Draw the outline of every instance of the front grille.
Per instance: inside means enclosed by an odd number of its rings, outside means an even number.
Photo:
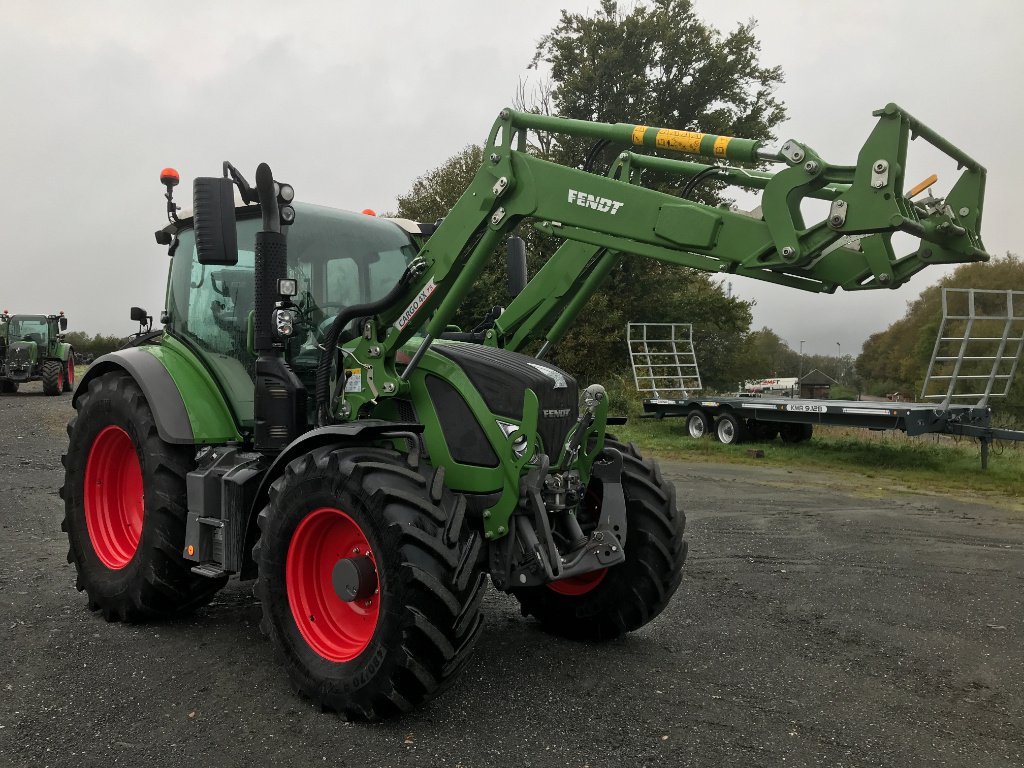
[[[493,414],[520,421],[522,417],[524,392],[528,389],[535,393],[539,402],[538,432],[545,452],[554,460],[558,455],[567,434],[575,422],[578,414],[578,385],[574,378],[554,366],[515,352],[478,345],[453,342],[434,344],[432,349],[456,363],[467,375]]]

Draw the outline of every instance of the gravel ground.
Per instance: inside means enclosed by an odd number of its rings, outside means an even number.
[[[593,647],[550,638],[519,614],[514,600],[492,592],[484,605],[488,626],[474,658],[454,686],[430,705],[400,720],[374,725],[349,724],[295,696],[257,628],[260,610],[248,584],[231,583],[208,607],[183,620],[143,625],[108,624],[88,610],[67,562],[59,488],[70,397],[46,398],[35,384],[0,400],[0,605],[0,766],[202,765],[461,766],[971,766],[1024,765],[1024,612],[1024,510],[1011,499],[1000,505],[890,492],[868,477],[858,482],[826,474],[672,462],[662,464],[689,515],[690,556],[682,588],[663,616],[622,641]]]

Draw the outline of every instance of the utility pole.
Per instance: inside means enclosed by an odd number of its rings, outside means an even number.
[[[841,343],[837,340],[837,358],[836,377],[837,383],[840,379],[841,375],[842,358],[841,357]]]

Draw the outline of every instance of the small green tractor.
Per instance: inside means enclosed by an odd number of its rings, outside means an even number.
[[[108,621],[137,621],[177,614],[206,604],[231,576],[254,580],[265,632],[299,692],[352,718],[375,719],[408,712],[445,687],[465,664],[482,630],[481,599],[487,584],[512,595],[548,632],[581,641],[606,641],[642,627],[661,613],[677,590],[687,549],[676,492],[655,463],[610,435],[609,399],[600,384],[585,386],[543,358],[622,259],[643,258],[822,292],[895,288],[927,265],[988,259],[978,234],[986,169],[893,104],[883,110],[855,165],[832,165],[798,140],[770,149],[755,141],[640,125],[602,124],[502,110],[489,136],[481,169],[447,217],[433,225],[374,217],[294,202],[294,190],[260,164],[253,186],[228,162],[221,177],[195,178],[192,211],[179,214],[172,195],[179,174],[163,171],[169,223],[155,234],[171,258],[162,330],[140,334],[126,348],[96,360],[76,390],[62,497],[77,586]],[[466,332],[450,325],[453,314],[502,243],[508,243],[512,300]],[[529,131],[586,138],[623,149],[605,176],[549,162],[527,148]],[[963,170],[944,199],[904,189],[905,156],[911,138],[921,138],[953,158]],[[761,209],[755,215],[701,204],[687,195],[706,182],[763,190]],[[532,226],[561,244],[528,283],[519,226]],[[648,169],[689,180],[678,196],[644,186]],[[826,201],[828,216],[807,223],[800,205],[809,198]],[[917,238],[916,249],[899,257],[890,238],[899,231]],[[708,159],[696,163],[674,157],[679,151]]]
[[[63,333],[67,327],[67,319],[62,312],[55,315],[11,315],[5,310],[0,316],[0,392],[5,394],[17,392],[21,384],[33,381],[41,381],[45,395],[57,395],[73,391],[75,382],[75,368],[74,353],[71,345],[63,341]]]

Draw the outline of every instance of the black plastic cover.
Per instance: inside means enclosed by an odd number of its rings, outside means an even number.
[[[230,179],[213,177],[200,177],[195,179],[193,184],[194,224],[195,239],[199,264],[233,266],[238,262],[237,236],[235,221],[234,188]]]

